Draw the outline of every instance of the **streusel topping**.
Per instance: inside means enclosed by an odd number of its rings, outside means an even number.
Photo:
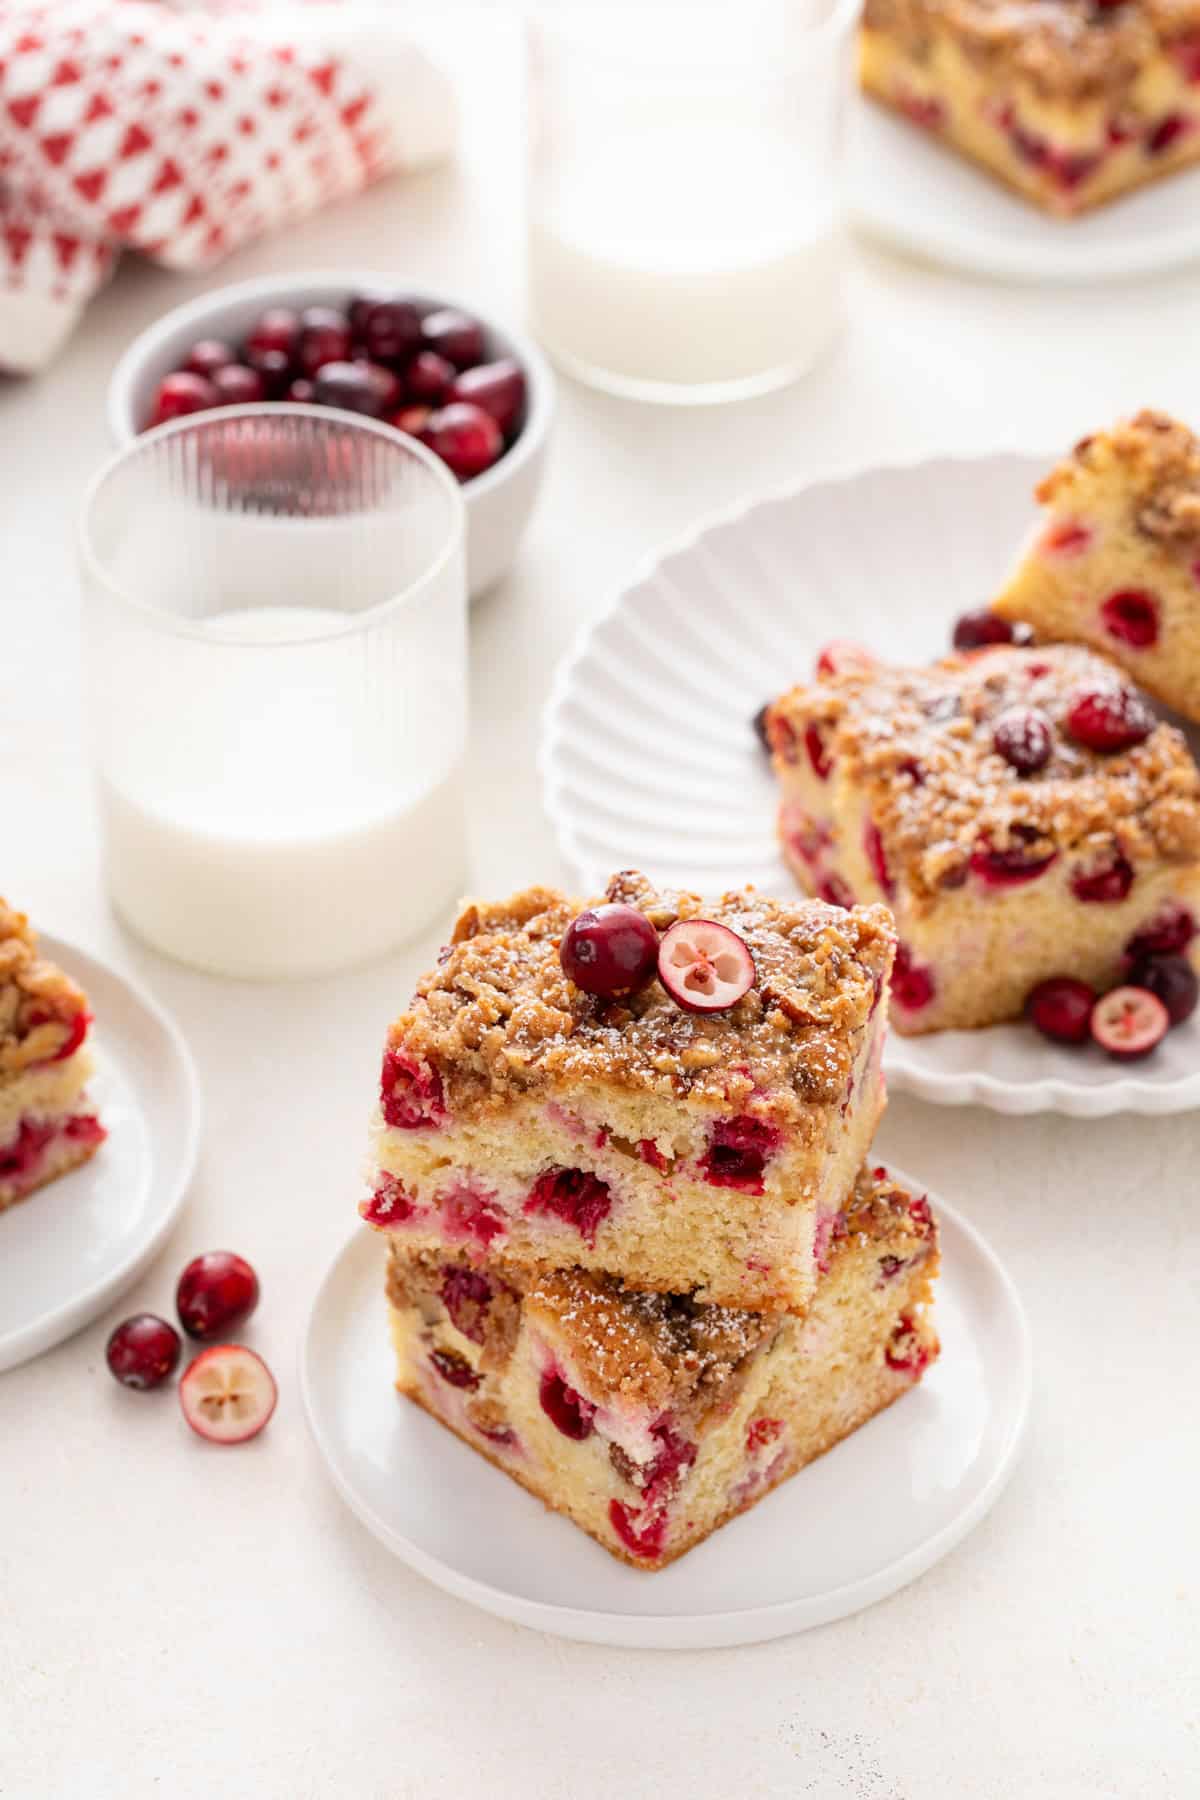
[[[36,936],[26,917],[0,898],[0,1081],[15,1076],[30,1065],[52,1058],[65,1044],[76,1016],[87,1008],[85,995],[61,969],[38,953]]]
[[[1143,743],[1121,754],[1100,754],[1074,742],[1063,726],[1073,700],[1086,691],[1119,689],[1129,684],[1106,658],[1075,646],[1000,647],[949,657],[923,670],[878,666],[836,675],[785,695],[771,710],[777,765],[786,767],[779,731],[800,744],[806,725],[815,724],[839,774],[863,789],[870,818],[879,830],[891,878],[903,882],[918,900],[961,884],[976,852],[1012,853],[1031,861],[1064,850],[1095,852],[1098,863],[1115,848],[1133,864],[1200,859],[1200,775],[1179,730],[1159,723]],[[999,715],[1017,708],[1036,708],[1052,726],[1052,750],[1044,769],[1022,775],[993,746]]]
[[[1078,487],[1116,471],[1130,488],[1135,529],[1160,542],[1189,544],[1200,538],[1200,442],[1186,426],[1166,414],[1145,408],[1132,418],[1118,423],[1112,430],[1081,439],[1071,454],[1042,480],[1035,491],[1041,503],[1069,503]]]
[[[1129,0],[1117,6],[1097,6],[1090,0],[866,0],[864,24],[917,48],[937,29],[950,35],[972,61],[983,66],[997,83],[1028,84],[1046,101],[1074,102],[1102,97],[1117,105],[1125,97],[1148,60],[1178,39],[1188,37],[1200,30],[1199,0]]]
[[[809,900],[773,900],[749,890],[707,901],[691,893],[657,891],[643,876],[629,870],[613,877],[603,898],[639,907],[660,931],[679,918],[710,917],[737,932],[749,947],[758,972],[754,986],[731,1010],[705,1015],[682,1011],[655,978],[639,993],[617,1000],[589,996],[569,982],[559,963],[559,944],[570,921],[589,903],[536,887],[503,902],[467,904],[438,966],[419,982],[411,1007],[390,1028],[391,1047],[436,1069],[456,1113],[504,1103],[516,1094],[577,1088],[593,1083],[646,1092],[711,1110],[745,1106],[754,1096],[757,1111],[786,1123],[811,1105],[842,1098],[860,1040],[890,966],[895,943],[890,918],[883,907],[841,909]]]

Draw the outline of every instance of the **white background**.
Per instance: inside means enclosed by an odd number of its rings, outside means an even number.
[[[313,1289],[353,1220],[360,1152],[383,1032],[439,934],[389,963],[338,981],[279,988],[219,983],[160,961],[121,932],[103,902],[81,738],[72,529],[81,486],[107,450],[102,400],[112,362],[134,332],[207,284],[296,267],[387,267],[521,316],[517,62],[511,29],[473,18],[457,46],[467,139],[459,167],[387,186],[195,280],[126,266],[49,375],[0,388],[0,886],[52,929],[139,973],[178,1017],[198,1057],[210,1119],[190,1209],[156,1268],[108,1319],[0,1382],[0,1795],[8,1796],[237,1796],[579,1800],[598,1795],[940,1800],[1178,1796],[1200,1792],[1197,1585],[1197,1123],[1194,1117],[1082,1123],[937,1110],[897,1096],[881,1133],[881,1152],[926,1178],[982,1227],[1014,1273],[1032,1321],[1038,1376],[1029,1446],[1012,1484],[983,1528],[917,1585],[863,1615],[776,1645],[696,1654],[617,1652],[543,1639],[454,1603],[394,1561],[359,1528],[329,1488],[300,1418],[295,1355]],[[475,610],[471,779],[475,885],[494,893],[559,874],[533,773],[539,711],[555,659],[640,556],[708,511],[788,478],[930,449],[1063,446],[1120,410],[1155,402],[1200,423],[1199,273],[1076,292],[986,286],[860,250],[843,341],[818,373],[783,395],[704,414],[635,408],[564,384],[548,489],[513,578]],[[278,1371],[282,1402],[264,1437],[225,1455],[190,1437],[171,1393],[133,1397],[115,1386],[102,1363],[106,1330],[135,1305],[168,1310],[176,1271],[195,1252],[221,1244],[243,1251],[260,1269],[265,1299],[248,1334]]]

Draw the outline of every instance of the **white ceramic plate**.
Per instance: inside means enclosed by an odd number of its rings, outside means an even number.
[[[182,1208],[198,1151],[201,1111],[199,1087],[191,1056],[176,1026],[154,1001],[129,979],[71,945],[42,932],[41,947],[85,987],[96,1020],[93,1035],[97,1069],[89,1088],[110,1136],[89,1162],[0,1215],[0,1371],[30,1359],[86,1325],[132,1284],[155,1255]]]
[[[848,205],[853,223],[897,248],[989,277],[1034,282],[1099,281],[1169,270],[1200,258],[1200,167],[1180,171],[1078,219],[1054,220],[1006,190],[1001,183],[910,125],[856,93],[848,123],[846,172]]]
[[[545,717],[541,759],[545,803],[565,858],[583,892],[599,892],[613,871],[638,866],[659,882],[715,892],[752,882],[768,894],[797,892],[775,846],[775,785],[748,723],[764,701],[812,670],[818,648],[832,636],[861,640],[890,660],[918,662],[945,652],[957,613],[983,604],[996,587],[1032,517],[1031,487],[1051,459],[1004,454],[880,468],[779,494],[710,522],[648,564],[581,639],[558,672]],[[885,1066],[894,1087],[943,1104],[981,1103],[1005,1112],[1059,1111],[1089,1118],[1121,1111],[1167,1113],[1200,1105],[1200,1012],[1140,1064],[1120,1064],[1091,1047],[1077,1051],[1049,1043],[1023,1024],[917,1037],[889,1036]]]
[[[340,1494],[369,1530],[418,1572],[457,1596],[514,1622],[574,1639],[631,1647],[704,1648],[773,1639],[847,1615],[897,1591],[940,1559],[979,1522],[1001,1492],[1015,1461],[1028,1408],[1032,1366],[1027,1325],[1012,1282],[985,1243],[961,1218],[935,1200],[944,1258],[935,1314],[943,1355],[919,1387],[678,1562],[651,1576],[618,1563],[570,1522],[553,1514],[393,1389],[394,1368],[384,1309],[382,1244],[360,1227],[337,1256],[316,1295],[302,1352],[301,1380],[311,1430]]]

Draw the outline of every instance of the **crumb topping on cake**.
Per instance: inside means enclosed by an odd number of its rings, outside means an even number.
[[[785,1123],[811,1105],[839,1099],[893,956],[894,936],[888,912],[877,906],[846,911],[812,900],[773,900],[749,890],[709,901],[685,892],[658,892],[645,877],[628,870],[613,878],[603,899],[639,907],[660,931],[680,918],[709,917],[735,930],[751,950],[758,975],[754,986],[727,1012],[699,1015],[681,1010],[655,978],[643,990],[615,1001],[585,994],[568,980],[559,963],[559,944],[570,921],[588,904],[535,886],[503,902],[467,904],[436,967],[419,982],[411,1007],[390,1027],[389,1046],[435,1069],[456,1113],[503,1103],[515,1094],[597,1083],[669,1097],[706,1110],[745,1107]]]
[[[86,1011],[86,998],[79,988],[61,969],[38,953],[36,936],[26,917],[0,898],[0,1080],[14,1076],[33,1064],[51,1060],[63,1050],[80,1015]]]
[[[1040,482],[1034,493],[1043,504],[1069,502],[1079,482],[1116,473],[1132,492],[1134,526],[1147,537],[1166,543],[1188,543],[1200,538],[1200,442],[1187,427],[1165,413],[1144,409],[1130,419],[1121,421],[1111,430],[1081,439],[1070,455]]]
[[[1078,646],[997,647],[950,657],[921,670],[887,667],[846,671],[784,695],[769,712],[769,726],[775,727],[777,769],[787,773],[778,745],[815,724],[835,765],[864,792],[868,814],[880,833],[888,868],[919,899],[962,884],[976,852],[1010,853],[1031,861],[1064,850],[1095,851],[1098,861],[1115,848],[1132,863],[1183,862],[1200,858],[1200,774],[1178,729],[1158,723],[1144,742],[1125,752],[1103,755],[1073,742],[1063,725],[1073,701],[1081,692],[1127,688],[1127,680],[1105,658]],[[993,739],[999,716],[1013,708],[1036,708],[1053,726],[1050,756],[1038,773],[1022,774],[996,750]]]
[[[995,81],[1027,84],[1044,100],[1072,103],[1097,98],[1119,99],[1132,85],[1149,59],[1176,40],[1189,38],[1200,31],[1199,0],[1129,0],[1117,6],[1097,6],[1090,0],[865,0],[864,23],[868,29],[886,33],[913,46],[913,54],[938,29],[950,35],[973,61],[986,66]]]

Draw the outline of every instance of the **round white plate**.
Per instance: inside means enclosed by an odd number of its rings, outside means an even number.
[[[315,1298],[302,1351],[301,1380],[312,1434],[342,1497],[370,1531],[418,1572],[451,1593],[503,1618],[569,1638],[628,1647],[705,1648],[767,1640],[840,1618],[893,1593],[939,1560],[981,1520],[1002,1490],[1016,1458],[1029,1401],[1031,1364],[1027,1324],[1012,1282],[987,1245],[965,1221],[935,1200],[944,1258],[935,1314],[943,1355],[918,1388],[669,1568],[651,1575],[625,1567],[560,1515],[556,1516],[415,1406],[397,1396],[384,1306],[382,1245],[361,1227],[336,1257]]]
[[[850,217],[860,228],[902,250],[989,277],[1034,282],[1099,281],[1165,271],[1200,258],[1200,167],[1181,170],[1077,219],[1055,220],[1006,190],[1000,182],[905,121],[855,93],[848,122],[846,180]]]
[[[819,646],[834,636],[857,639],[895,662],[920,662],[947,651],[954,617],[993,594],[1032,518],[1031,488],[1051,459],[1006,454],[878,468],[770,497],[701,526],[649,564],[577,643],[557,674],[544,721],[541,761],[545,803],[564,857],[583,892],[600,892],[613,871],[633,866],[660,882],[712,893],[754,882],[763,892],[793,895],[797,889],[775,846],[775,783],[748,723],[764,701],[811,673]],[[1091,1046],[1077,1051],[1049,1043],[1023,1024],[905,1038],[890,1032],[885,1064],[893,1087],[942,1104],[980,1103],[1012,1114],[1052,1110],[1091,1118],[1121,1111],[1165,1113],[1200,1105],[1200,1017],[1199,1012],[1140,1064],[1118,1064]]]
[[[72,945],[41,932],[41,948],[85,987],[96,1022],[91,1036],[98,1068],[88,1088],[110,1136],[90,1161],[0,1214],[0,1371],[18,1365],[59,1342],[87,1324],[133,1284],[156,1253],[181,1211],[198,1152],[201,1112],[200,1091],[191,1055],[175,1024],[140,986]]]

